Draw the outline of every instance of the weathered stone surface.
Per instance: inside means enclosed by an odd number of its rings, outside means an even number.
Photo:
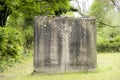
[[[96,34],[95,19],[85,18],[60,18],[58,17],[54,18],[40,17],[36,17],[35,19],[34,36],[35,41],[34,42],[34,70],[38,72],[45,73],[59,73],[67,71],[71,72],[72,71],[80,71],[84,70],[95,69],[96,65]]]

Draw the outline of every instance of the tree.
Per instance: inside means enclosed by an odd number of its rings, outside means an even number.
[[[28,22],[32,20],[34,16],[39,15],[59,15],[63,13],[64,12],[68,11],[70,6],[69,4],[69,0],[11,0],[13,1],[7,0],[0,0],[0,17],[1,15],[0,20],[0,26],[5,26],[6,22],[7,19],[10,14],[16,17],[14,18],[16,18],[18,13],[22,13],[25,17],[26,20],[24,21],[28,21]]]
[[[81,11],[81,6],[80,8],[79,1],[77,0],[74,1],[77,3],[78,7],[78,12],[81,16],[85,16]]]
[[[119,25],[120,18],[119,7],[118,9],[119,5],[118,6],[119,1],[117,0],[94,0],[94,2],[91,7],[89,14],[92,16],[95,16],[96,17],[97,25],[97,47],[98,51],[113,51],[111,52],[115,51],[119,51],[120,42],[119,44],[120,36],[120,23]],[[117,12],[116,10],[117,8]]]
[[[89,11],[89,15],[91,16],[95,16],[97,20],[97,26],[99,27],[103,27],[104,25],[108,25],[108,23],[109,21],[105,19],[105,14],[113,8],[114,7],[110,4],[110,0],[94,0],[94,1]]]
[[[4,26],[6,22],[7,18],[11,13],[11,11],[8,6],[5,2],[5,1],[0,0],[0,26]]]
[[[111,0],[111,1],[113,5],[117,10],[119,13],[120,9],[120,0]]]

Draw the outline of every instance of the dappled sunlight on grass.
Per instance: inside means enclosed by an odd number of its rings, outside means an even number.
[[[120,54],[115,54],[111,53],[113,54],[99,54],[97,58],[98,58],[97,63],[98,63],[96,71],[92,72],[77,72],[71,73],[73,72],[68,73],[70,72],[59,74],[50,74],[52,75],[44,74],[32,74],[33,70],[33,63],[32,59],[29,60],[22,64],[16,66],[10,70],[0,74],[1,77],[1,75],[5,77],[0,79],[1,80],[120,80],[120,75],[119,77],[120,71]]]

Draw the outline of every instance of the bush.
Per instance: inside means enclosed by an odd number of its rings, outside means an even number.
[[[110,39],[106,39],[99,36],[98,35],[97,47],[97,51],[100,52],[119,52],[120,50],[120,36],[116,36],[116,37]]]
[[[102,28],[97,32],[97,48],[98,52],[119,52],[120,50],[120,27],[110,27],[106,26]]]
[[[24,56],[29,57],[27,56],[32,56],[33,51],[33,47],[34,35],[34,30],[32,26],[29,26],[22,31],[22,32],[24,36]]]
[[[13,28],[8,27],[2,28],[0,26],[0,69],[3,69],[7,67],[7,66],[11,66],[14,62],[21,60],[19,59],[22,58],[23,48],[23,41],[21,32],[20,32],[17,30]]]
[[[27,28],[23,30],[23,32],[25,39],[25,43],[27,48],[31,48],[31,44],[32,46],[33,47],[32,43],[33,45],[34,34],[34,30],[32,26],[30,26],[28,27]]]

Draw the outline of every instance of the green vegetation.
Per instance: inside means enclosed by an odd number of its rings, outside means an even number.
[[[17,30],[13,28],[8,27],[4,28],[1,28],[0,26],[0,70],[4,70],[2,69],[5,68],[9,65],[10,66],[12,66],[12,63],[18,61],[19,61],[23,54],[23,42],[21,33]]]
[[[120,50],[120,27],[112,28],[114,27],[105,27],[103,28],[97,32],[97,46],[98,52],[119,52]]]
[[[37,15],[46,16],[59,16],[62,14],[69,17],[69,16],[73,16],[73,14],[70,10],[70,9],[73,11],[77,11],[77,9],[73,9],[70,5],[69,0],[11,0],[0,0],[0,72],[5,70],[9,68],[8,66],[12,66],[19,62],[19,63],[23,60],[27,59],[28,56],[28,58],[32,55],[33,51],[33,29],[34,21],[33,23],[34,16],[39,16]],[[120,11],[117,5],[116,4],[120,1],[118,0],[94,0],[94,2],[90,9],[89,14],[90,16],[94,16],[96,17],[97,27],[97,46],[98,52],[120,52],[120,22],[119,24],[120,18]],[[69,78],[74,79],[71,77],[68,77],[69,72],[61,75],[52,75],[50,76],[51,78],[55,77],[54,79],[58,77],[60,79],[62,79],[62,77],[67,76],[66,78],[71,79]],[[98,72],[88,74],[91,76],[91,77],[87,77],[90,78],[96,75],[97,76],[95,79],[95,80],[99,80],[99,78],[98,74],[104,76],[98,69]],[[85,76],[86,73],[79,73],[81,74],[76,73],[74,74],[70,74],[72,77],[82,75]],[[115,71],[109,70],[111,71],[105,72],[106,76],[108,73],[110,77],[111,75],[111,73]],[[49,75],[48,77],[46,74],[43,78],[49,79]],[[112,80],[112,78],[108,79],[107,75],[106,78],[104,79]],[[34,78],[34,75],[32,75],[31,78]],[[30,79],[27,75],[26,78]],[[83,77],[78,77],[78,79],[82,78]],[[114,74],[114,76],[117,76],[117,74]],[[40,77],[36,77],[42,79],[41,76]],[[110,54],[109,53],[108,58]],[[23,79],[25,78],[24,76]],[[115,8],[116,6],[116,10]],[[0,77],[1,79],[1,75]]]
[[[12,66],[15,64],[13,63],[20,62],[27,57],[31,56],[33,52],[33,35],[34,17],[39,15],[44,16],[54,16],[52,15],[60,16],[60,15],[69,11],[70,6],[69,1],[70,0],[11,0],[0,0],[0,72],[3,71],[9,67],[7,66]]]
[[[22,64],[16,65],[16,66],[12,68],[7,71],[3,72],[5,73],[0,73],[0,76],[1,80],[120,80],[120,75],[119,77],[120,71],[120,62],[119,64],[120,58],[120,54],[116,53],[116,54],[111,53],[103,54],[104,53],[98,55],[97,68],[95,72],[77,72],[71,73],[55,74],[48,75],[42,74],[35,74],[31,73],[33,72],[33,67],[32,62],[33,64],[32,58],[31,58]]]
[[[0,26],[4,26],[3,27],[7,24],[6,23],[9,16],[15,17],[14,18],[16,21],[18,16],[19,18],[19,14],[22,14],[24,17],[25,22],[29,24],[33,21],[34,16],[40,15],[44,16],[43,15],[49,16],[47,15],[59,15],[63,13],[68,11],[70,7],[69,0],[11,0],[13,1],[7,0],[0,0]]]
[[[115,5],[116,4],[117,4],[116,0],[95,0],[94,1],[89,12],[90,17],[91,16],[95,16],[96,17],[97,27],[97,48],[98,52],[119,52],[120,50],[120,22],[119,24],[120,18],[120,12],[119,12],[114,8],[119,6]],[[111,2],[113,1],[113,3]]]

